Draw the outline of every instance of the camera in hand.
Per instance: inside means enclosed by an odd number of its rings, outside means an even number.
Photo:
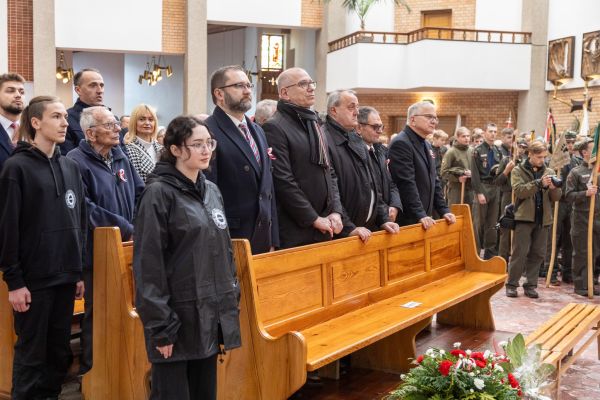
[[[551,181],[553,185],[557,188],[558,188],[562,187],[563,181],[556,176],[551,176]]]

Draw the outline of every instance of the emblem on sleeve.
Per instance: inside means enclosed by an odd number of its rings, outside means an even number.
[[[72,189],[70,189],[66,192],[65,197],[65,201],[68,208],[72,209],[75,207],[76,201],[76,196]]]
[[[227,226],[227,222],[224,214],[222,210],[216,208],[212,210],[211,215],[212,213],[212,218],[217,227],[221,229],[225,229]]]

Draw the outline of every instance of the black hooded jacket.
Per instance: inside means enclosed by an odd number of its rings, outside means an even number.
[[[136,308],[143,322],[148,356],[151,363],[168,362],[207,358],[219,352],[219,326],[222,332],[224,349],[237,348],[241,345],[238,307],[240,293],[222,198],[217,186],[200,174],[195,184],[169,163],[159,162],[147,180],[147,185],[139,201],[134,222],[134,249],[133,266],[136,285]],[[173,356],[165,360],[155,348],[164,345],[173,344]]]
[[[13,154],[6,162],[0,175],[0,268],[10,291],[25,287],[31,291],[67,283],[80,281],[85,245],[85,233],[87,229],[87,219],[83,183],[76,163],[62,156],[57,146],[53,157],[49,158],[37,148],[28,143],[20,142]]]

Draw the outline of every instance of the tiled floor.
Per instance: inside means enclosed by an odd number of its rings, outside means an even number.
[[[540,298],[534,300],[524,297],[521,290],[518,298],[506,298],[503,289],[493,297],[492,304],[496,325],[496,331],[492,332],[473,331],[461,328],[434,325],[430,331],[420,335],[417,341],[418,352],[423,352],[430,347],[450,348],[454,342],[461,341],[463,348],[480,349],[492,348],[494,344],[520,333],[529,334],[565,305],[572,302],[592,302],[600,305],[600,296],[591,300],[574,294],[572,285],[545,288],[541,279],[539,288]],[[397,385],[398,379],[397,375],[351,368],[339,381],[325,380],[323,386],[311,387],[306,386],[295,395],[293,399],[328,400],[365,400],[380,399]],[[593,343],[563,377],[560,398],[564,400],[600,400],[600,362],[598,358],[598,347]],[[62,400],[79,400],[78,384],[72,383],[64,387]]]

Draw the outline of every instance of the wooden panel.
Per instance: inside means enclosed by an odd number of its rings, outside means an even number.
[[[330,272],[332,289],[332,301],[336,302],[372,289],[379,287],[381,283],[380,272],[380,259],[379,252],[373,252],[350,258],[348,258],[329,264],[328,268]]]
[[[13,326],[13,311],[12,307],[8,301],[8,288],[4,281],[2,281],[2,274],[0,271],[0,398],[10,399],[10,393],[12,385],[12,365],[14,353],[14,344],[16,341],[16,337]]]
[[[313,310],[323,306],[323,299],[322,292],[324,288],[320,265],[316,265],[286,274],[260,279],[257,283],[258,302],[260,319],[267,325],[279,319],[287,318]]]
[[[425,272],[425,252],[424,241],[419,241],[400,246],[390,248],[387,252],[388,258],[388,281],[393,281],[401,279]]]
[[[441,237],[434,238],[430,240],[431,268],[432,269],[438,268],[461,260],[460,232],[454,232]]]

